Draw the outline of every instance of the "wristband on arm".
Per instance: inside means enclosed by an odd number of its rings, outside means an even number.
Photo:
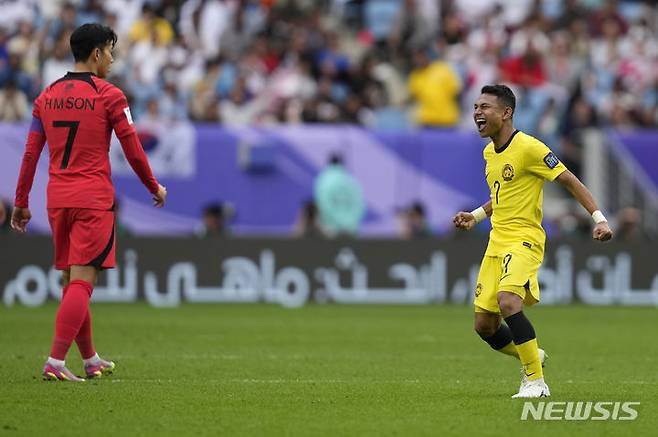
[[[475,218],[476,223],[479,223],[488,217],[483,207],[480,207],[470,212]]]
[[[593,221],[597,224],[604,222],[607,222],[607,220],[603,214],[600,210],[597,210],[592,213],[592,217]]]

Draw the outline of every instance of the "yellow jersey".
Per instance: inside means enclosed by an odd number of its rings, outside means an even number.
[[[412,71],[408,80],[408,89],[410,93],[417,102],[415,113],[416,122],[423,125],[454,126],[459,122],[460,113],[458,97],[462,87],[460,78],[448,62],[436,61],[424,68]]]
[[[498,256],[510,250],[525,250],[542,261],[544,252],[545,232],[541,225],[542,219],[543,187],[544,180],[552,181],[567,169],[544,143],[535,138],[517,130],[510,139],[500,150],[496,150],[492,141],[485,147],[483,153],[486,164],[485,175],[489,187],[493,211],[491,218],[492,228],[485,256]]]

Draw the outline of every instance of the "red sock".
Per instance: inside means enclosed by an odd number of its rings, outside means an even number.
[[[75,339],[75,341],[80,351],[81,355],[83,359],[87,359],[93,357],[96,353],[93,343],[92,336],[92,332],[91,317],[89,308],[87,308],[86,316]]]
[[[87,313],[79,332],[75,339],[83,359],[87,359],[93,357],[96,353],[95,349],[93,345],[92,335],[91,320],[90,310],[87,308]],[[63,290],[63,297],[67,294],[68,284]]]
[[[60,360],[64,360],[72,342],[78,334],[87,314],[90,297],[93,291],[93,287],[88,282],[81,280],[72,280],[67,287],[66,293],[60,305],[56,318],[56,330],[51,350],[50,357]]]

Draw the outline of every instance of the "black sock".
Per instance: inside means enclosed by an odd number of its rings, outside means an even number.
[[[509,327],[505,324],[501,324],[497,330],[492,336],[484,338],[486,337],[480,335],[481,338],[490,345],[493,350],[499,350],[507,345],[513,341],[512,333]]]
[[[511,331],[514,343],[517,345],[522,344],[535,338],[536,338],[535,332],[533,326],[524,314],[523,310],[504,319]]]

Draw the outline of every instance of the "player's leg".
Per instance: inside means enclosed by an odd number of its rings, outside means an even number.
[[[93,344],[91,340],[91,316],[88,308],[85,318],[75,339],[76,342],[83,358],[92,356],[96,353],[93,350]],[[70,280],[70,268],[62,272],[62,287],[63,285],[62,299],[65,298]]]
[[[75,341],[82,357],[86,376],[90,378],[97,377],[111,373],[114,369],[115,365],[113,362],[104,360],[98,355],[94,347],[93,341],[91,316],[88,302],[87,300],[86,310],[76,336]],[[77,280],[84,284],[88,284],[89,298],[93,292],[93,288],[97,281],[99,270],[96,266],[80,266],[76,265],[71,267],[71,285],[68,290],[67,294],[71,292],[71,288]]]
[[[524,299],[528,296],[529,302],[538,300],[538,289],[536,298],[530,295],[528,286],[530,279],[534,277],[539,266],[540,262],[524,253],[509,252],[499,259],[501,271],[501,277],[497,294],[497,300],[502,316],[509,327],[521,361],[526,370],[528,380],[543,378],[541,363],[535,331],[532,325],[523,312]]]
[[[534,328],[523,312],[523,300],[518,294],[501,290],[498,294],[498,300],[502,315],[509,328],[520,359],[523,365],[526,369],[526,375],[528,380],[532,380],[542,378],[543,374],[536,336]]]
[[[94,364],[100,359],[95,350],[93,343],[91,318],[90,309],[87,307],[87,312],[77,335],[75,341],[85,364]],[[66,295],[71,276],[70,269],[68,269],[62,272],[62,281],[63,289],[62,298],[64,299]],[[97,281],[98,274],[96,274],[96,279]],[[96,285],[95,281],[92,285]]]
[[[70,241],[69,237],[71,226],[71,215],[69,209],[48,209],[48,218],[51,226],[55,257],[55,268],[63,271],[63,298],[57,313],[55,327],[55,335],[51,347],[50,354],[43,368],[42,373],[44,379],[55,380],[85,381],[76,376],[65,367],[65,358],[71,343],[66,340],[67,334],[67,329],[63,328],[62,319],[64,315],[69,313],[67,301],[70,272],[69,256],[70,250]]]
[[[77,335],[76,335],[75,340],[82,358],[86,361],[97,355],[93,343],[91,317],[89,306],[87,306],[86,313]],[[93,281],[88,283],[93,287],[95,286],[99,270],[92,266],[75,266],[76,270],[80,269],[82,270],[91,269],[86,274],[87,279],[91,279]],[[78,272],[76,272],[73,277],[83,280],[84,276],[80,276]],[[91,272],[93,270],[93,275]]]
[[[71,262],[75,265],[71,272],[71,280],[77,279],[87,283],[92,293],[95,286],[100,270],[115,267],[115,227],[113,211],[85,210],[78,210],[76,214],[76,231],[72,238],[72,246],[77,248]],[[84,362],[84,366],[87,377],[95,377],[112,372],[115,366],[113,362],[104,360],[98,355],[93,342],[91,314],[88,305],[87,307],[84,320],[75,339]]]
[[[514,398],[533,398],[550,396],[550,392],[548,387],[545,383],[543,374],[542,363],[534,328],[523,312],[523,300],[517,293],[513,292],[500,291],[498,294],[501,311],[505,321],[510,328],[523,367],[524,377],[524,381],[521,385],[518,393],[512,396]]]
[[[523,312],[525,298],[530,302],[538,300],[538,290],[535,297],[531,295],[528,286],[531,278],[535,277],[539,262],[522,254],[508,253],[502,259],[503,274],[499,286],[500,290],[497,294],[498,304],[502,316],[509,327],[521,361],[528,383],[522,385],[516,397],[536,397],[549,395],[548,387],[544,384],[542,363],[534,327]],[[530,393],[525,393],[527,387],[530,387]]]
[[[493,349],[506,355],[519,358],[517,350],[515,346],[510,328],[505,324],[501,322],[501,317],[498,313],[487,312],[486,310],[476,307],[475,316],[475,330],[482,339]]]
[[[93,289],[91,284],[95,282],[96,271],[95,267],[74,265],[70,267],[70,274],[69,281],[62,299],[56,318],[55,328],[55,337],[53,341],[49,358],[49,362],[56,367],[64,368],[65,362],[65,358],[72,343],[78,335],[81,327],[87,315],[89,302]]]
[[[91,373],[87,371],[88,376],[97,376],[96,368],[101,362],[91,343],[91,319],[89,311],[89,303],[100,267],[114,267],[114,221],[113,212],[79,209],[67,209],[66,226],[59,226],[62,235],[66,230],[67,258],[65,264],[69,271],[68,282],[56,319],[56,331],[48,363],[54,367],[64,369],[65,357],[73,341],[81,334],[81,353],[86,360],[85,369],[93,368]],[[54,379],[73,379],[69,377],[62,378],[60,374],[44,371],[44,376]],[[110,363],[113,369],[114,364]]]
[[[518,357],[509,328],[505,324],[501,323],[497,299],[498,283],[500,276],[500,271],[501,267],[497,257],[491,256],[484,256],[482,260],[478,276],[474,302],[475,306],[475,330],[481,338],[495,350],[507,355]]]

